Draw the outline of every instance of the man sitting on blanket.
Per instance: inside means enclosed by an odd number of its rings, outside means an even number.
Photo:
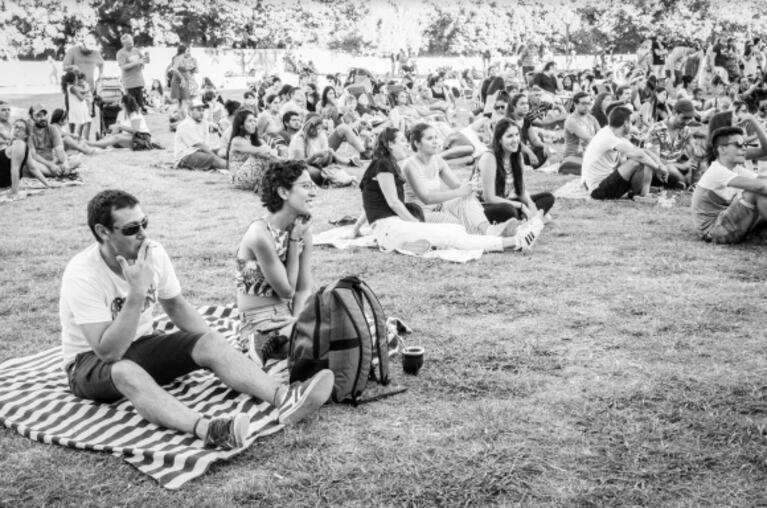
[[[64,366],[72,393],[79,397],[107,403],[127,397],[142,417],[158,425],[193,434],[204,440],[206,445],[230,449],[243,446],[248,433],[249,418],[244,412],[232,417],[211,419],[187,407],[160,387],[198,368],[210,369],[230,388],[274,404],[278,409],[280,423],[289,424],[302,420],[328,400],[334,383],[333,373],[325,369],[307,381],[289,386],[281,385],[226,342],[222,336],[209,328],[197,311],[186,301],[168,255],[162,246],[147,237],[148,220],[135,197],[118,189],[99,192],[88,204],[88,224],[97,242],[78,254],[68,263],[63,276],[60,298]],[[153,309],[158,302],[180,331],[168,334],[152,329]],[[278,327],[287,323],[274,323]]]

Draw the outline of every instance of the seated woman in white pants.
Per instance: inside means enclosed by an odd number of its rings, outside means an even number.
[[[468,182],[460,182],[443,158],[438,155],[439,145],[437,132],[428,124],[420,123],[411,128],[411,146],[416,153],[403,162],[403,170],[405,178],[405,202],[418,204],[424,211],[425,223],[449,223],[461,225],[471,234],[481,234],[497,236],[514,236],[519,223],[515,218],[499,224],[491,225],[484,213],[482,205],[475,195],[472,185]]]
[[[366,219],[370,222],[379,246],[384,250],[400,249],[411,250],[411,246],[416,243],[428,242],[427,247],[467,249],[481,249],[487,251],[501,251],[507,249],[529,249],[540,231],[531,223],[520,227],[517,235],[513,237],[506,237],[467,233],[461,225],[444,223],[424,223],[419,221],[420,209],[412,205],[406,205],[403,201],[405,182],[400,171],[398,162],[406,158],[407,152],[407,142],[404,136],[398,129],[387,127],[378,136],[373,160],[363,176],[361,184],[364,212],[354,229],[354,235],[359,234],[359,229]]]

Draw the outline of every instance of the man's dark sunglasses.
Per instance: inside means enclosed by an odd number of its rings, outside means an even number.
[[[505,111],[507,108],[506,104],[500,104],[495,106],[494,105],[494,110],[497,111]]]
[[[141,229],[146,230],[148,226],[148,218],[144,217],[140,223],[123,226],[119,229],[123,236],[133,236],[137,234]]]

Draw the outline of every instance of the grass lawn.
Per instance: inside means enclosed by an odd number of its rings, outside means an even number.
[[[41,505],[146,506],[471,505],[645,506],[764,505],[767,501],[767,346],[765,339],[767,261],[765,240],[729,247],[711,246],[695,239],[687,205],[667,209],[627,203],[560,201],[554,207],[555,222],[547,228],[529,256],[515,253],[486,254],[480,261],[460,265],[368,250],[344,251],[316,248],[314,273],[317,286],[346,274],[359,274],[378,294],[387,312],[400,316],[415,329],[411,341],[426,347],[426,363],[419,377],[405,376],[395,361],[392,374],[409,389],[404,394],[359,407],[327,406],[305,423],[265,439],[177,492],[167,491],[114,456],[39,444],[0,429],[0,506]],[[60,277],[69,258],[93,241],[85,222],[85,202],[101,188],[120,187],[137,195],[151,219],[150,233],[170,254],[188,299],[195,305],[233,302],[232,258],[241,233],[263,210],[255,195],[232,189],[222,174],[151,168],[152,161],[171,158],[170,152],[113,151],[90,158],[82,187],[52,190],[0,208],[0,361],[59,344],[58,297]],[[350,188],[322,191],[313,203],[316,232],[330,227],[327,220],[360,211],[359,191]],[[568,181],[563,176],[532,174],[527,177],[532,191],[551,190]],[[157,141],[171,148],[164,117],[149,118]]]

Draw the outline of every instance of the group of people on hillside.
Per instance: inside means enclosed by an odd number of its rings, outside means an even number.
[[[264,374],[263,366],[269,359],[285,357],[288,332],[312,291],[311,201],[328,176],[322,170],[332,164],[365,165],[359,185],[364,208],[352,230],[356,236],[367,221],[381,249],[422,252],[430,248],[480,249],[484,251],[529,250],[551,218],[555,199],[550,192],[531,193],[524,178],[534,166],[558,164],[561,172],[579,174],[585,191],[594,199],[647,198],[655,185],[692,193],[692,220],[701,239],[719,243],[737,243],[764,225],[767,218],[767,181],[748,164],[767,156],[767,137],[762,116],[755,115],[745,96],[720,89],[715,77],[712,97],[705,101],[674,92],[671,80],[640,70],[641,79],[615,83],[609,74],[577,90],[562,87],[563,76],[552,61],[530,69],[527,76],[503,74],[492,63],[482,81],[464,73],[452,87],[444,74],[435,73],[423,81],[408,75],[386,83],[361,72],[350,77],[326,76],[327,86],[319,88],[316,75],[302,75],[298,86],[286,85],[275,75],[243,95],[242,101],[222,101],[211,88],[197,95],[185,72],[195,73],[184,49],[171,77],[185,90],[179,105],[184,114],[175,121],[174,154],[177,166],[192,169],[229,169],[236,186],[257,193],[266,212],[247,227],[232,262],[241,327],[235,348],[208,327],[183,296],[171,262],[163,247],[147,236],[149,220],[136,197],[119,190],[101,191],[88,204],[86,217],[96,242],[71,260],[63,275],[60,300],[64,368],[74,395],[104,403],[128,397],[142,418],[199,437],[209,446],[231,449],[243,446],[249,432],[246,414],[210,418],[174,399],[160,386],[194,369],[209,368],[229,387],[274,404],[280,423],[293,424],[317,410],[331,395],[334,373],[324,369],[305,382],[286,385]],[[124,116],[113,133],[97,142],[70,130],[71,115],[33,104],[28,118],[11,121],[9,104],[0,101],[0,187],[18,188],[19,177],[27,172],[43,182],[77,168],[67,150],[87,152],[109,146],[123,146],[146,128],[136,79],[122,99]],[[152,312],[158,302],[180,331],[169,334],[151,330]],[[124,38],[123,71],[140,70],[145,57],[132,51],[132,41]],[[69,98],[86,102],[91,75],[81,69],[85,77],[68,90]],[[458,122],[465,97],[471,96],[470,122]],[[86,50],[85,57],[98,70],[100,60]],[[563,138],[565,147],[561,155],[550,146]],[[73,55],[74,65],[88,65]],[[354,154],[339,150],[344,143]]]

